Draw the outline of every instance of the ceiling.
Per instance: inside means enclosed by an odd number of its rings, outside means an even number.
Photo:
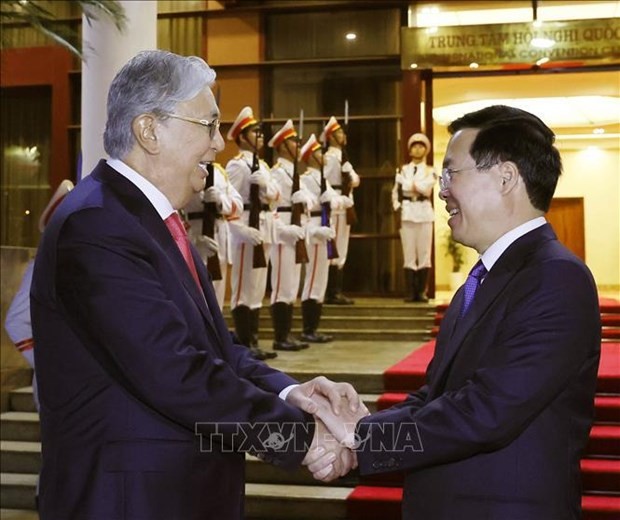
[[[451,105],[466,103],[486,105],[501,103],[528,109],[543,119],[558,135],[558,145],[575,147],[594,144],[604,147],[620,148],[620,70],[599,72],[547,73],[534,75],[466,77],[439,79],[433,79],[434,127],[434,139],[437,146],[446,146],[448,137],[446,126],[449,121],[468,111],[482,107],[474,105],[457,107]],[[603,128],[604,134],[593,134],[594,128]]]

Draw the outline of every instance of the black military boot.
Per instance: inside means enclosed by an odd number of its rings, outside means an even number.
[[[332,336],[322,334],[317,332],[318,325],[320,320],[322,306],[314,299],[302,300],[303,332],[301,336],[301,340],[311,343],[326,343],[332,341]]]
[[[330,265],[328,272],[328,281],[326,290],[325,295],[325,303],[330,304],[336,304],[337,286],[337,276],[338,268],[334,265]]]
[[[426,303],[429,301],[426,295],[426,288],[429,269],[427,268],[422,268],[415,272],[416,278],[416,287],[415,302],[421,302]]]
[[[416,301],[417,293],[417,284],[416,271],[406,268],[404,269],[405,291],[405,295],[404,302],[412,302]]]
[[[288,309],[288,305],[283,302],[277,302],[271,305],[271,310],[274,333],[273,350],[292,351],[297,351],[301,350],[301,346],[288,340],[288,332],[290,329]]]
[[[325,299],[325,304],[344,305],[349,305],[354,304],[354,301],[343,294],[343,281],[344,273],[343,268],[339,268],[338,266],[329,266],[328,285],[326,292]]]
[[[300,341],[292,336],[291,332],[293,317],[293,312],[294,308],[293,304],[287,304],[287,312],[288,322],[287,320],[288,325],[287,330],[287,342],[299,345],[303,349],[308,348],[309,344],[306,342]]]
[[[250,329],[250,308],[246,306],[241,305],[232,309],[231,312],[233,319],[235,331],[235,335],[238,342],[243,345],[244,345],[250,349],[252,341]]]
[[[255,358],[261,360],[277,358],[277,353],[262,350],[259,346],[258,340],[258,336],[260,312],[260,308],[255,309],[250,309],[250,348]]]

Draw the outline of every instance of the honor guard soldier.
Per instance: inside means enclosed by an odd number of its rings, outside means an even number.
[[[35,369],[34,346],[30,308],[30,293],[35,259],[31,259],[27,264],[18,289],[7,311],[5,322],[5,330],[17,349],[22,355],[33,370]],[[60,184],[42,213],[38,224],[39,230],[42,234],[53,213],[68,193],[73,189],[74,185],[70,180],[64,180]],[[36,377],[33,372],[32,386],[33,390],[33,398],[36,407],[39,411],[39,402]]]
[[[307,165],[307,169],[301,178],[301,184],[306,191],[312,193],[313,203],[308,207],[310,214],[306,224],[306,233],[309,245],[308,253],[309,261],[306,265],[304,284],[302,294],[302,309],[303,327],[302,340],[312,343],[325,343],[333,340],[331,336],[317,332],[327,285],[329,260],[328,251],[334,245],[333,241],[336,235],[330,224],[329,216],[325,212],[325,205],[332,207],[332,202],[337,205],[340,196],[331,187],[323,175],[323,156],[321,146],[313,133],[301,149],[300,158]]]
[[[230,261],[229,232],[228,219],[239,218],[243,212],[243,201],[240,195],[230,182],[226,170],[218,163],[212,163],[212,170],[213,180],[207,179],[208,188],[196,195],[185,209],[185,213],[190,225],[188,232],[189,238],[198,250],[204,263],[209,267],[209,258],[216,254],[219,267],[217,276],[210,272],[220,310],[223,309],[226,285],[227,267]],[[213,229],[208,231],[205,228],[205,212],[213,212],[212,216],[207,214],[207,220],[212,217]]]
[[[328,146],[324,156],[324,174],[334,190],[341,196],[341,201],[337,208],[332,210],[332,223],[336,233],[336,244],[338,252],[338,258],[330,261],[328,286],[325,299],[325,303],[345,305],[354,303],[352,300],[343,295],[343,271],[346,260],[350,235],[351,222],[347,222],[347,211],[351,212],[354,205],[352,190],[360,185],[359,177],[346,157],[347,136],[345,130],[332,115],[320,136],[320,141]]]
[[[259,348],[258,341],[259,315],[266,289],[267,275],[266,259],[273,239],[273,213],[270,206],[275,206],[279,197],[278,185],[272,179],[268,165],[258,157],[264,141],[260,126],[250,107],[243,107],[227,134],[227,139],[236,143],[241,152],[227,163],[226,168],[230,182],[242,197],[244,211],[240,218],[230,220],[231,252],[232,267],[231,276],[231,308],[236,334],[240,342],[248,346],[257,359],[269,359],[277,356],[276,352],[266,352]]]
[[[300,222],[295,225],[293,217],[294,204],[301,204],[304,209],[313,205],[313,195],[300,187],[297,159],[299,143],[298,135],[290,118],[281,129],[276,132],[267,144],[277,152],[278,159],[271,171],[273,179],[278,183],[280,194],[275,221],[275,240],[272,246],[270,255],[271,267],[271,309],[275,339],[273,343],[274,350],[283,350],[296,351],[308,347],[308,343],[298,341],[290,336],[292,324],[293,308],[299,289],[302,259],[297,258],[298,241],[302,241],[300,245],[305,252],[305,231]],[[298,190],[293,193],[293,187],[296,183]]]
[[[392,193],[393,209],[401,212],[401,227],[400,232],[404,261],[404,270],[406,283],[409,294],[404,300],[410,302],[427,302],[426,289],[428,274],[431,263],[431,254],[434,212],[431,202],[432,193],[437,177],[433,168],[427,165],[425,160],[430,150],[430,143],[426,135],[422,133],[415,133],[408,139],[408,146],[410,162],[404,165],[396,174]]]

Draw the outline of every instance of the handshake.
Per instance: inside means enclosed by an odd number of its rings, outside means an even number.
[[[336,383],[320,375],[308,382],[293,388],[286,398],[287,401],[315,417],[315,429],[312,443],[302,463],[312,474],[315,479],[327,482],[343,476],[357,467],[356,453],[351,449],[355,447],[355,431],[358,421],[370,413],[353,387],[347,383]]]

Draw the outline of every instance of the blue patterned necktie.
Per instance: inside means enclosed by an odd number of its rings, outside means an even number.
[[[475,265],[470,272],[464,285],[464,294],[463,303],[459,317],[461,318],[465,315],[473,300],[476,292],[482,280],[488,272],[481,260],[479,260]]]

